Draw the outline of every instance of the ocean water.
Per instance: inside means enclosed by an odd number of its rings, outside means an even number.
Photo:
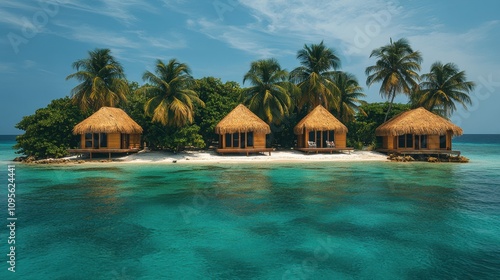
[[[211,164],[189,165],[176,164],[158,165],[90,164],[63,166],[35,166],[16,164],[16,273],[9,272],[7,260],[9,231],[4,225],[0,231],[0,279],[500,279],[500,135],[466,135],[455,139],[453,147],[472,160],[466,164],[395,163],[343,162],[295,164]],[[5,178],[0,193],[0,217],[7,225],[7,166],[15,155],[11,148],[13,140],[0,137],[0,175]]]

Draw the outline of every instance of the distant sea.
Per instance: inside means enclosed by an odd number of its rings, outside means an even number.
[[[454,148],[470,159],[467,164],[449,163],[343,162],[315,163],[156,165],[87,164],[60,166],[47,166],[15,164],[16,202],[15,255],[15,273],[8,271],[9,237],[7,206],[8,165],[15,156],[12,137],[0,136],[0,177],[4,178],[0,193],[0,217],[5,225],[0,227],[0,279],[500,279],[500,135],[465,135],[454,139]]]

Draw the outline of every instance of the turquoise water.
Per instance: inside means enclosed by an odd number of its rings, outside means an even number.
[[[16,233],[16,273],[7,272],[7,229],[0,230],[0,247],[4,260],[0,266],[0,279],[499,279],[500,272],[500,136],[494,136],[491,141],[466,136],[456,139],[454,147],[472,160],[466,164],[391,163],[341,163],[210,165],[132,165],[86,164],[75,166],[40,166],[16,165],[17,224]],[[7,180],[7,163],[15,156],[11,148],[13,141],[0,141],[2,173]],[[6,187],[0,193],[0,217],[7,224]]]

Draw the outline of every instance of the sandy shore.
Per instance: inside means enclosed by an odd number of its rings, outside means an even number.
[[[212,151],[187,151],[178,153],[164,152],[159,151],[143,152],[115,159],[116,162],[131,163],[220,163],[274,162],[303,162],[326,161],[336,162],[339,161],[388,161],[386,155],[380,153],[369,151],[354,151],[350,153],[318,154],[307,154],[297,151],[290,150],[288,151],[273,151],[270,157],[268,154],[252,154],[248,156],[244,155],[234,154],[219,155]]]

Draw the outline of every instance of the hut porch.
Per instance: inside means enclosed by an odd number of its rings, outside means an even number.
[[[312,153],[328,153],[332,154],[334,152],[345,152],[347,151],[350,155],[350,152],[354,150],[354,148],[345,147],[343,148],[295,148],[295,150],[301,151],[307,153],[307,154]]]
[[[95,153],[108,153],[108,158],[111,159],[111,154],[114,153],[136,153],[140,150],[137,148],[125,149],[99,148],[101,149],[89,148],[82,148],[78,149],[68,149],[69,154],[89,154],[90,159],[92,159],[92,154]]]
[[[268,153],[269,157],[270,156],[272,151],[273,151],[273,148],[219,148],[215,150],[217,151],[216,152],[222,155],[226,153],[231,153],[246,154],[246,156],[249,156],[249,154],[260,153]]]
[[[388,154],[396,154],[405,156],[406,155],[451,155],[460,156],[461,152],[456,150],[430,150],[428,149],[418,150],[390,149],[377,149],[378,152],[380,152]]]

